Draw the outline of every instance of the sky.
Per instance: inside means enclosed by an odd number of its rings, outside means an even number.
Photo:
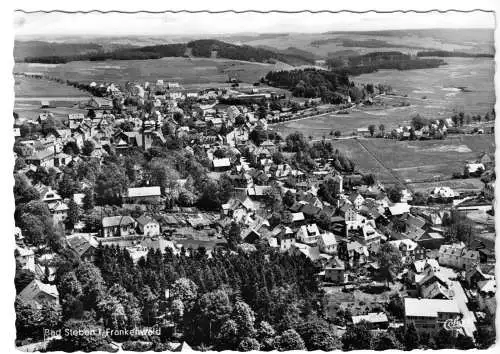
[[[444,14],[435,12],[422,14],[412,13],[397,13],[381,14],[372,12],[364,14],[355,14],[346,12],[313,14],[307,13],[294,14],[274,13],[265,14],[249,13],[240,14],[228,13],[219,14],[197,13],[164,13],[158,14],[138,13],[130,14],[114,13],[104,14],[94,13],[86,14],[40,13],[27,14],[20,12],[14,12],[14,29],[17,36],[42,36],[85,35],[93,36],[148,35],[190,35],[213,34],[296,32],[305,33],[315,33],[328,31],[406,29],[437,28],[495,28],[495,18],[493,13],[477,12],[467,13],[449,12]]]

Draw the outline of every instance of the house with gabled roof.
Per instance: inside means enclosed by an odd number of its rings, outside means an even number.
[[[113,106],[112,100],[102,97],[97,97],[93,96],[87,103],[87,106],[94,109],[105,110],[110,110],[114,107]]]
[[[305,225],[302,225],[298,231],[297,234],[297,239],[301,242],[307,244],[315,244],[320,236],[320,232],[318,226],[315,224],[309,224]]]
[[[317,217],[318,217],[322,210],[320,207],[317,207],[311,204],[306,204],[299,210],[308,218],[313,219]]]
[[[438,333],[439,331],[447,320],[457,319],[462,316],[456,300],[438,299],[426,299],[404,298],[404,306],[405,326],[408,326],[411,322],[414,325],[418,333]]]
[[[56,286],[54,285],[46,284],[37,279],[34,279],[19,293],[18,298],[25,303],[29,304],[36,308],[40,308],[44,305],[59,305],[59,294]]]
[[[486,280],[491,278],[493,277],[489,275],[484,273],[481,268],[478,263],[478,265],[471,267],[465,271],[465,280],[467,284],[470,288],[474,288],[477,287],[478,282]]]
[[[160,233],[160,226],[158,222],[153,218],[149,216],[145,215],[141,215],[140,217],[136,219],[138,228],[139,228],[140,233],[146,236],[158,236]]]
[[[441,265],[448,266],[460,269],[467,269],[472,266],[479,263],[479,252],[474,250],[467,249],[463,243],[460,244],[442,245],[439,250],[439,262]]]
[[[68,125],[71,130],[78,128],[83,121],[85,117],[83,113],[72,113],[68,114]]]
[[[304,255],[312,261],[315,262],[321,259],[322,257],[318,246],[307,245],[302,243],[297,242],[290,248],[289,252],[290,252],[295,255],[299,255],[302,254]]]
[[[405,239],[396,240],[392,241],[389,241],[390,244],[395,247],[399,250],[402,256],[402,261],[404,262],[420,258],[421,257],[417,257],[422,253],[418,252],[419,248],[418,244],[414,241],[410,239],[406,238]]]
[[[74,234],[66,236],[66,241],[69,247],[75,254],[78,258],[85,262],[93,262],[95,258],[95,253],[99,245],[99,244],[95,237],[90,234]]]
[[[40,200],[48,204],[49,208],[57,202],[62,200],[61,196],[60,196],[56,190],[52,189],[52,187],[44,185],[40,183],[39,183],[33,187],[36,189],[40,196]]]
[[[336,238],[334,234],[330,232],[326,232],[322,234],[319,237],[317,242],[321,252],[323,253],[330,254],[335,254],[337,251],[337,242]]]
[[[16,245],[15,252],[15,257],[21,268],[22,269],[26,269],[32,271],[30,272],[34,272],[35,268],[35,255],[33,250],[29,248]]]
[[[414,241],[418,243],[421,247],[428,249],[438,249],[442,246],[445,241],[444,237],[441,233],[437,232],[424,232],[423,234],[417,235],[414,239]]]
[[[355,211],[350,205],[345,205],[343,211],[341,207],[341,215],[343,215],[345,220],[346,230],[347,233],[350,230],[355,230],[359,229],[365,225],[367,221],[366,217],[363,216]]]
[[[159,203],[161,199],[161,188],[158,186],[148,186],[144,187],[132,187],[128,188],[127,194],[124,198],[126,202],[131,204],[152,203]]]
[[[345,265],[343,261],[336,257],[330,260],[328,264],[325,268],[325,272],[324,279],[325,281],[334,283],[339,284],[345,283],[346,281]]]
[[[447,287],[449,286],[444,285],[438,281],[435,281],[420,287],[420,294],[422,298],[431,299],[453,299],[453,292]]]
[[[364,199],[362,195],[358,193],[352,193],[349,197],[349,201],[351,202],[355,209],[359,209],[363,204],[365,199]]]
[[[25,160],[27,164],[32,164],[36,166],[43,167],[47,168],[54,167],[54,158],[55,154],[54,149],[43,149],[45,150],[36,151],[31,155],[26,157]]]
[[[383,312],[373,313],[375,312],[362,315],[352,316],[352,322],[354,326],[364,323],[369,330],[374,330],[378,329],[381,330],[389,328],[389,321],[386,314]]]
[[[61,223],[65,221],[68,215],[69,208],[67,204],[62,201],[58,201],[52,204],[49,204],[49,209],[51,212],[53,217],[53,221],[56,223]]]
[[[485,152],[484,152],[479,156],[478,163],[484,164],[482,165],[488,166],[493,163],[493,160],[489,154]]]
[[[410,212],[410,207],[407,202],[403,203],[402,202],[398,203],[394,203],[388,207],[388,208],[390,215],[395,216],[397,216],[407,214]]]
[[[271,187],[266,185],[262,186],[263,185],[254,185],[254,186],[247,188],[247,193],[250,198],[260,199],[266,196],[267,191],[271,189]]]
[[[291,213],[292,217],[292,223],[296,225],[300,225],[305,222],[305,217],[303,213],[301,212],[294,212],[296,213]]]
[[[133,234],[136,226],[136,221],[132,217],[128,216],[113,216],[109,217],[104,217],[102,220],[102,236],[106,238],[106,237],[127,236]]]

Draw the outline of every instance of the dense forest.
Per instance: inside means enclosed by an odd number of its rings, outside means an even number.
[[[311,64],[311,59],[296,52],[285,53],[272,50],[244,45],[240,46],[223,42],[222,41],[206,39],[208,40],[200,40],[189,42],[186,47],[191,48],[192,54],[196,57],[211,57],[213,52],[216,52],[217,57],[227,58],[227,59],[251,61],[266,62],[274,59],[282,61],[289,64]]]
[[[421,51],[417,53],[418,58],[419,57],[466,57],[475,58],[479,57],[494,58],[494,54],[484,53],[470,53],[455,51],[434,50],[432,51]]]
[[[336,72],[312,69],[307,69],[303,70],[279,71],[269,72],[264,79],[269,85],[277,87],[289,89],[295,97],[316,98],[321,98],[323,102],[334,103],[342,103],[345,97],[341,92],[346,92],[350,84],[347,72]]]
[[[326,61],[331,70],[338,72],[345,72],[350,75],[353,76],[374,72],[381,69],[391,69],[404,70],[432,68],[447,64],[441,59],[430,58],[426,59],[412,57],[412,56],[395,51],[389,52],[375,52],[362,55],[348,57],[346,60],[338,58],[331,58]]]
[[[66,63],[71,61],[84,60],[94,61],[115,60],[134,60],[157,59],[164,57],[178,57],[191,55],[195,57],[210,57],[215,56],[219,58],[238,60],[261,62],[266,62],[277,60],[294,65],[310,64],[312,60],[310,56],[304,56],[299,52],[291,52],[287,53],[244,45],[241,46],[220,41],[206,39],[208,40],[197,40],[186,43],[180,43],[161,45],[157,45],[134,48],[122,48],[106,52],[102,51],[71,55],[54,55],[51,51],[49,55],[44,55],[28,56],[24,57],[24,62],[49,63]]]
[[[183,250],[176,256],[167,248],[163,254],[158,250],[150,250],[146,258],[140,259],[136,265],[126,250],[114,247],[100,246],[96,251],[94,264],[67,259],[60,265],[55,281],[60,295],[62,307],[61,312],[49,311],[41,312],[41,322],[49,328],[69,328],[73,326],[116,329],[160,325],[174,329],[166,336],[179,336],[192,346],[222,350],[235,350],[249,345],[253,348],[282,350],[293,344],[279,338],[311,321],[317,322],[324,316],[321,301],[322,295],[315,277],[317,270],[307,257],[284,254],[263,248],[256,252],[246,253],[242,251],[214,250],[209,258],[204,248]],[[41,327],[37,329],[35,321],[29,318],[33,315],[24,303],[16,302],[19,313],[17,325],[18,333],[29,333],[33,336],[43,336]],[[75,343],[73,336],[64,336],[51,344],[52,348],[66,351],[85,350],[87,343]],[[141,339],[130,336],[111,335],[111,339],[122,341]],[[239,237],[239,227],[233,223],[227,232]],[[87,344],[95,350],[99,343]]]

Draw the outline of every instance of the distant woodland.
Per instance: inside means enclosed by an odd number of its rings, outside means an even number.
[[[468,57],[472,58],[479,57],[494,58],[494,54],[484,53],[467,53],[465,52],[451,51],[435,50],[433,51],[421,51],[417,53],[418,58],[419,57]]]
[[[293,65],[312,64],[312,59],[308,56],[302,56],[300,52],[292,52],[286,53],[244,45],[240,46],[216,40],[198,40],[185,43],[181,43],[130,48],[121,48],[109,51],[103,51],[72,55],[50,55],[30,56],[24,57],[24,62],[35,63],[64,63],[81,60],[97,61],[112,60],[134,60],[157,59],[164,57],[180,57],[184,56],[205,57],[214,57],[237,60],[261,62],[268,62],[276,60]]]
[[[397,48],[408,47],[404,44],[390,43],[386,41],[377,39],[355,40],[343,38],[327,38],[329,39],[324,39],[312,41],[311,44],[313,46],[317,46],[326,45],[332,43],[341,43],[342,47],[348,47],[371,48]],[[412,46],[417,49],[423,49],[423,47]]]
[[[426,59],[415,57],[395,51],[391,51],[389,52],[376,52],[355,56],[350,56],[346,58],[331,58],[327,60],[327,64],[331,70],[338,72],[343,71],[352,76],[356,76],[361,74],[374,72],[381,69],[388,69],[405,70],[429,68],[433,68],[446,64],[442,59],[426,58]]]

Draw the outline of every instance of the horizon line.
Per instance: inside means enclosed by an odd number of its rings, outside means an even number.
[[[343,30],[333,30],[313,32],[293,31],[283,31],[271,32],[273,31],[259,32],[246,31],[238,32],[225,32],[209,34],[202,33],[184,34],[170,34],[166,33],[144,34],[86,34],[88,33],[75,34],[15,34],[15,37],[77,37],[91,37],[95,38],[102,37],[151,37],[162,36],[177,37],[208,36],[214,36],[229,35],[233,36],[259,34],[257,35],[274,34],[319,34],[342,33],[384,32],[399,31],[415,31],[424,30],[428,31],[437,30],[490,30],[494,31],[496,27],[435,27],[423,28],[404,28],[382,29],[377,29]]]

